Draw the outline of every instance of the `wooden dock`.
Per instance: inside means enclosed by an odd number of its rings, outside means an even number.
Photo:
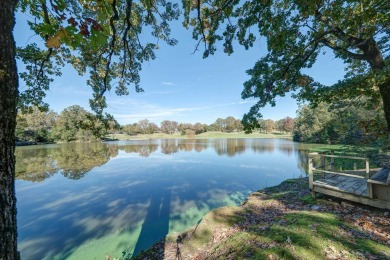
[[[314,153],[309,153],[309,183],[312,196],[315,197],[316,193],[320,193],[339,198],[385,209],[390,209],[390,169],[370,169],[368,159],[360,157],[341,156],[329,155]],[[361,160],[365,161],[365,169],[342,171],[335,171],[335,159],[340,159]],[[314,160],[315,160],[320,163],[318,165],[314,165]]]

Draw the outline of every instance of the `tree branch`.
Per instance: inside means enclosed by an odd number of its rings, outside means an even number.
[[[46,63],[50,61],[50,58],[53,52],[53,48],[48,48],[48,51],[46,56],[42,61],[39,67],[39,71],[38,71],[36,80],[38,85],[43,77],[44,72],[43,72],[45,64]],[[47,6],[45,0],[44,0],[40,3],[42,3],[42,8],[44,16],[44,22],[50,25],[50,18],[49,18]],[[49,35],[45,35],[46,42],[49,38]]]
[[[341,40],[347,43],[349,48],[350,47],[356,47],[358,48],[359,43],[363,42],[365,40],[360,38],[353,36],[347,34],[337,26],[327,17],[321,14],[320,10],[316,10],[315,18],[319,21],[325,23],[331,30],[336,37]]]
[[[360,54],[354,53],[346,49],[339,46],[338,46],[330,41],[324,38],[320,40],[320,42],[327,46],[335,51],[348,56],[348,57],[359,60],[366,60],[366,56],[364,54]]]
[[[107,57],[107,61],[104,79],[103,80],[103,89],[100,91],[99,96],[102,97],[107,89],[108,87],[108,74],[109,76],[111,62],[112,56],[114,52],[116,40],[116,30],[114,21],[118,20],[119,16],[118,12],[116,8],[116,0],[113,0],[111,4],[113,11],[113,16],[111,16],[110,21],[109,21],[112,32],[112,39],[110,45],[109,53]]]
[[[204,33],[204,27],[203,22],[201,18],[201,14],[200,7],[201,5],[200,0],[197,0],[197,18],[200,25],[200,29],[201,29],[203,40],[204,40],[205,48],[207,51],[206,37]]]
[[[126,21],[126,27],[122,37],[123,43],[124,53],[124,57],[122,69],[121,74],[121,78],[123,78],[125,73],[127,56],[127,51],[129,51],[127,37],[127,35],[132,26],[130,20],[132,9],[132,0],[127,0],[125,23]]]

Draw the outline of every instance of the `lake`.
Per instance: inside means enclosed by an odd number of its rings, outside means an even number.
[[[16,148],[16,184],[18,215],[18,244],[22,259],[105,259],[106,254],[112,257],[120,257],[124,251],[127,255],[137,254],[170,232],[180,232],[198,223],[205,214],[215,208],[228,205],[240,205],[249,193],[268,186],[274,186],[286,179],[304,176],[307,159],[307,146],[281,139],[167,139],[161,140],[129,141],[83,144],[66,144],[20,147]]]

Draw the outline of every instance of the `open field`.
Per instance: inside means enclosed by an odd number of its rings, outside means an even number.
[[[246,134],[243,132],[234,132],[230,133],[224,132],[205,132],[194,137],[195,139],[214,138],[283,138],[290,139],[292,138],[291,134],[284,134],[277,132],[269,133],[271,134],[259,133]],[[155,139],[168,139],[185,138],[188,136],[184,135],[179,134],[181,133],[170,134],[158,133],[153,134],[140,134],[136,135],[118,134],[110,134],[106,136],[107,139],[118,140],[134,140]]]

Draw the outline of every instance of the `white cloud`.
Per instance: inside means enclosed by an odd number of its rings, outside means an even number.
[[[172,86],[177,85],[175,83],[171,82],[162,82],[161,85]]]
[[[136,121],[140,119],[167,119],[163,117],[176,116],[183,116],[185,112],[201,111],[206,110],[211,108],[209,107],[198,107],[176,108],[165,108],[149,106],[149,109],[143,109],[145,112],[145,110],[149,110],[150,112],[126,114],[114,114],[114,116],[117,120],[124,121]]]
[[[241,101],[226,103],[213,104],[201,106],[177,107],[167,107],[148,102],[138,100],[130,98],[120,99],[115,98],[115,99],[108,101],[108,112],[114,116],[118,121],[121,124],[135,123],[142,119],[148,119],[156,123],[158,123],[164,120],[171,120],[180,121],[182,117],[187,121],[191,121],[191,118],[197,118],[196,121],[200,118],[207,118],[214,113],[218,117],[219,112],[226,110],[227,107],[241,106],[256,102],[254,101]]]

